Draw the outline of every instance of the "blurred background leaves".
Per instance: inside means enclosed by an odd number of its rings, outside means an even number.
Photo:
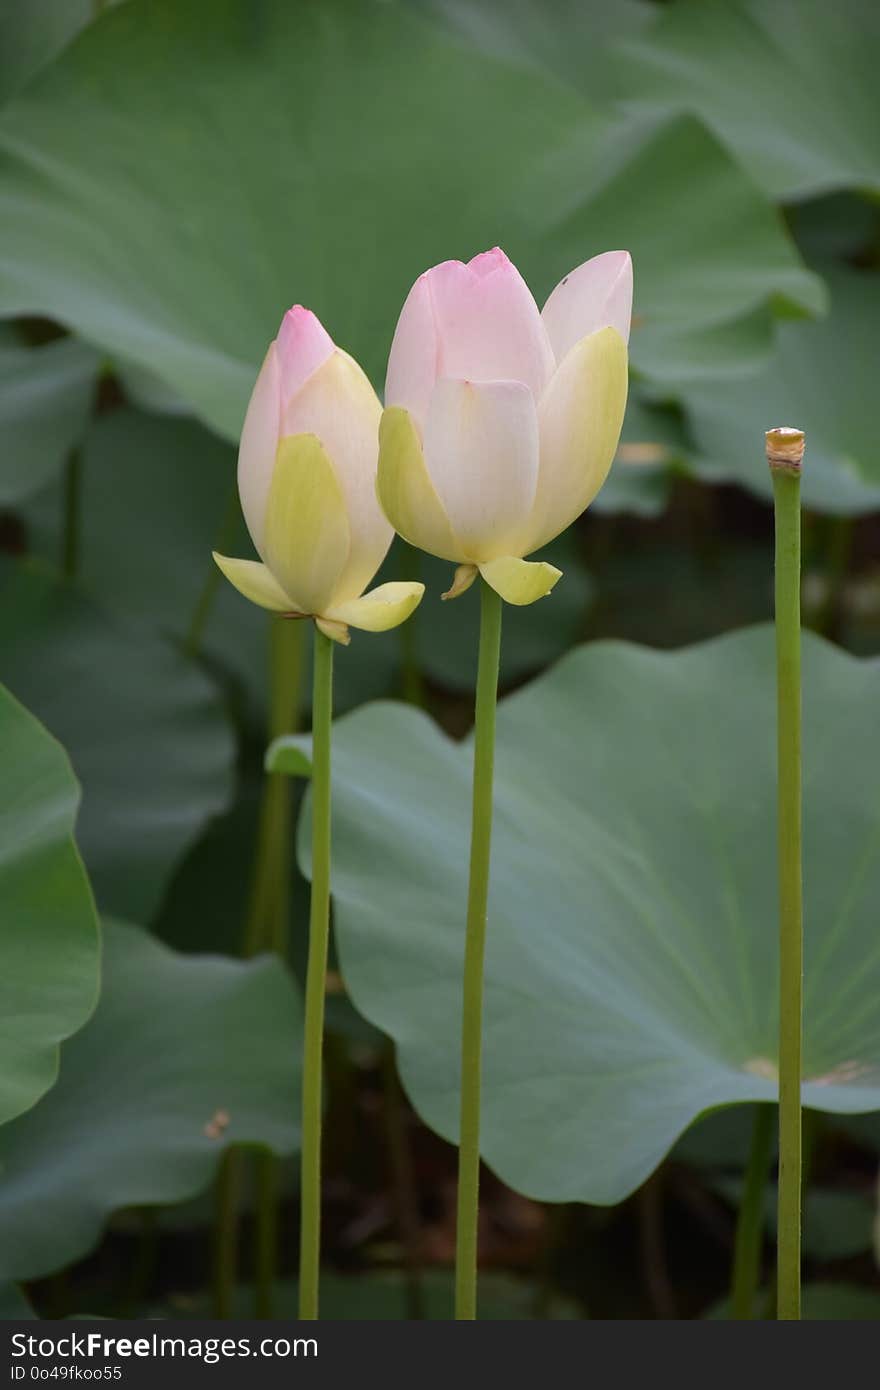
[[[121,1207],[178,1202],[206,1187],[227,1144],[259,1144],[289,1154],[297,1140],[296,1112],[301,1024],[298,999],[278,962],[268,958],[246,964],[207,956],[189,959],[175,954],[138,928],[104,922],[105,968],[101,1001],[92,1021],[65,1046],[61,1079],[44,1101],[0,1134],[0,1223],[4,1233],[0,1279],[30,1279],[53,1272],[91,1249],[107,1216]]]
[[[670,649],[768,616],[770,521],[761,432],[781,420],[807,430],[804,611],[814,627],[868,657],[880,652],[879,473],[871,412],[878,345],[878,18],[864,0],[670,0],[301,0],[28,1],[0,9],[0,677],[4,682],[0,977],[26,980],[52,1011],[21,1010],[22,1067],[10,1068],[10,1112],[31,1106],[53,1080],[59,1042],[87,1020],[98,984],[94,908],[70,835],[79,779],[83,799],[75,834],[100,908],[137,924],[111,926],[99,1012],[62,1050],[61,1081],[0,1136],[14,1170],[0,1202],[0,1242],[41,1312],[206,1309],[212,1178],[219,1150],[236,1138],[287,1153],[295,1143],[297,1007],[307,895],[290,848],[302,788],[261,771],[267,739],[308,722],[309,654],[218,581],[209,549],[249,553],[235,495],[235,444],[254,375],[285,307],[303,301],[364,364],[379,390],[395,318],[412,279],[430,263],[502,243],[542,299],[563,274],[598,250],[628,246],[637,271],[630,403],[616,467],[590,514],[546,553],[566,574],[549,602],[510,615],[503,640],[503,687],[514,690],[583,640],[610,636]],[[494,1316],[701,1316],[722,1298],[750,1106],[698,1121],[645,1189],[619,1207],[541,1206],[486,1175],[481,1237]],[[390,1042],[357,1012],[334,962],[328,986],[327,1306],[339,1316],[447,1316],[452,1223],[451,1155],[399,1094]],[[339,712],[389,694],[423,706],[444,730],[404,824],[449,923],[450,776],[464,767],[474,673],[475,595],[441,605],[449,568],[395,542],[380,578],[423,578],[429,591],[414,620],[398,632],[356,639],[336,662]],[[875,671],[829,655],[823,709],[841,749],[820,771],[821,872],[843,860],[842,825],[873,807],[867,764],[853,753],[858,728],[870,747]],[[834,1232],[874,1203],[877,1117],[817,1121],[812,1211],[832,1207]],[[381,917],[378,895],[351,894],[340,914],[344,967],[359,1001],[368,968],[386,996],[432,919]],[[871,1254],[817,1240],[808,1252],[808,1316],[878,1316]],[[583,846],[605,828],[591,773],[570,759],[579,794],[566,870],[589,897]],[[368,710],[340,729],[344,795],[366,798],[361,834],[386,813],[391,778],[345,769],[346,730],[376,718]],[[675,674],[667,692],[638,704],[616,746],[631,771],[641,739],[678,708]],[[526,850],[501,836],[517,949],[530,947]],[[743,643],[669,659],[672,674],[706,662],[716,713],[750,676],[717,657]],[[230,1074],[241,1091],[219,1143],[201,1133],[218,1076]],[[746,778],[747,751],[730,815],[764,814],[770,756]],[[282,1274],[293,1275],[294,1185],[281,1167]],[[252,1278],[254,1191],[241,1194],[242,1281]],[[374,922],[396,942],[387,962],[372,943],[358,966],[352,943]],[[196,1194],[177,1230],[140,1210]],[[545,927],[533,979],[540,980],[568,938]],[[411,1028],[384,1008],[367,1012],[412,1055]],[[411,1066],[406,1078],[422,1114],[449,1133]],[[570,737],[593,758],[603,752],[580,710]],[[658,1098],[665,1144],[699,1107],[694,1097],[675,1121]],[[246,964],[213,959],[272,948],[289,961]],[[504,756],[539,758],[527,728]],[[558,1150],[574,1168],[588,1121]],[[717,942],[707,916],[697,942],[711,966]],[[659,802],[646,836],[675,835]],[[601,711],[602,728],[623,720],[625,697]],[[98,1117],[91,1145],[78,1117],[87,1103]],[[31,797],[43,839],[26,837]],[[770,1093],[748,1079],[742,1098]],[[43,1279],[72,1260],[70,1278]]]
[[[57,1078],[59,1044],[85,1022],[96,1003],[100,964],[98,926],[88,880],[72,836],[80,793],[64,750],[6,690],[0,686],[0,752],[4,774],[0,786],[0,824],[3,833],[0,860],[0,945],[3,1030],[0,1036],[0,1123],[4,1123],[32,1106]]]
[[[115,617],[45,571],[25,564],[18,567],[0,588],[0,645],[4,654],[4,674],[13,692],[33,710],[66,746],[85,793],[76,833],[102,910],[129,914],[136,920],[148,922],[158,906],[171,866],[212,816],[222,810],[231,792],[234,744],[219,691],[182,653],[128,621]]]

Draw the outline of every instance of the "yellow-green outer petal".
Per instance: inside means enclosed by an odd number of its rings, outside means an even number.
[[[332,640],[346,646],[350,644],[350,634],[346,624],[325,618],[315,617],[315,624],[321,632]]]
[[[478,566],[468,563],[457,566],[454,575],[450,589],[441,594],[441,600],[448,601],[458,598],[471,587],[478,573]]]
[[[564,530],[588,506],[603,485],[616,452],[625,411],[628,384],[626,344],[614,328],[607,327],[585,337],[570,350],[547,387],[539,404],[540,460],[534,508],[527,526],[523,555],[532,552]]]
[[[320,614],[331,604],[335,587],[348,559],[350,544],[350,528],[342,489],[331,462],[319,439],[313,434],[286,436],[280,441],[267,503],[264,535],[265,557],[270,569],[303,612]]]
[[[408,618],[418,605],[424,593],[424,585],[417,582],[391,582],[381,585],[359,598],[334,605],[325,616],[329,619],[364,630],[376,632],[384,631],[397,626]]]
[[[505,601],[517,606],[528,605],[550,593],[562,574],[560,570],[546,562],[530,562],[514,557],[502,557],[479,566],[482,577]]]
[[[410,543],[441,558],[459,562],[466,558],[456,540],[447,515],[428,472],[419,435],[409,412],[402,407],[392,406],[384,411],[380,425],[377,495],[386,517],[398,533]]]
[[[213,551],[213,558],[224,575],[243,596],[260,607],[277,612],[296,612],[296,607],[266,566],[258,561],[228,557]]]

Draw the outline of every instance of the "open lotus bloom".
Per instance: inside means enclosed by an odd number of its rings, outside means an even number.
[[[321,631],[338,641],[348,642],[348,626],[379,632],[398,625],[413,612],[425,589],[420,583],[389,583],[363,594],[388,551],[394,532],[379,508],[375,495],[380,402],[358,363],[335,345],[315,315],[298,305],[286,313],[276,340],[270,346],[253,391],[243,427],[238,462],[238,486],[246,524],[262,562],[214,554],[221,571],[244,596],[260,606],[291,617],[313,617]]]
[[[414,284],[400,315],[390,354],[380,438],[378,494],[387,518],[408,542],[459,565],[449,597],[464,591],[479,572],[504,599],[516,604],[530,603],[549,592],[561,573],[548,563],[527,563],[522,559],[559,534],[589,505],[605,480],[619,441],[627,394],[627,346],[632,306],[632,267],[628,252],[610,252],[594,257],[563,278],[541,311],[513,263],[497,248],[468,262],[446,261],[423,274]]]

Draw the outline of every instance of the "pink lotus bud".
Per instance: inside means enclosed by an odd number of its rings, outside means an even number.
[[[379,464],[379,495],[388,519],[409,542],[461,565],[482,568],[488,582],[504,583],[511,602],[528,602],[549,590],[559,573],[547,565],[523,566],[521,559],[564,529],[589,504],[603,483],[617,447],[626,402],[628,338],[632,303],[632,265],[627,252],[610,252],[593,258],[562,279],[540,314],[525,281],[497,247],[465,264],[451,260],[432,268],[416,281],[401,311],[389,358]]]
[[[383,560],[394,534],[378,505],[375,491],[381,406],[369,381],[355,360],[336,346],[313,312],[296,305],[286,314],[257,378],[242,430],[238,467],[239,494],[250,535],[263,562],[215,557],[229,580],[247,597],[262,606],[294,616],[314,616],[329,634],[346,641],[348,624],[378,631],[402,621],[420,601],[423,585],[388,584],[363,597],[363,592]]]

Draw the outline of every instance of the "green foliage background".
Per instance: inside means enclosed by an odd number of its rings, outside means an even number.
[[[618,460],[593,510],[547,554],[566,574],[548,603],[506,615],[495,872],[489,934],[486,1123],[487,1317],[671,1315],[708,1316],[721,1300],[750,1106],[773,1095],[772,701],[768,630],[724,635],[770,616],[770,518],[762,430],[780,422],[805,428],[805,614],[819,637],[807,645],[808,1057],[814,1189],[807,1215],[809,1317],[878,1317],[880,1290],[869,1252],[880,1099],[876,918],[880,881],[876,751],[880,637],[880,473],[873,404],[880,331],[880,20],[868,0],[503,0],[121,0],[110,5],[24,0],[0,8],[0,922],[0,1280],[4,1308],[50,1314],[203,1310],[210,1263],[210,1185],[229,1146],[295,1154],[306,889],[292,852],[301,785],[262,770],[266,743],[308,728],[308,651],[217,580],[209,549],[249,553],[235,495],[235,445],[254,375],[285,308],[308,303],[380,386],[395,318],[412,279],[432,262],[503,244],[541,299],[567,270],[604,248],[628,247],[636,272],[631,399]],[[337,942],[328,1044],[329,1304],[339,1318],[411,1315],[413,1253],[431,1269],[421,1289],[429,1316],[448,1317],[449,1189],[454,1132],[456,983],[460,949],[476,596],[441,606],[446,568],[394,543],[382,577],[423,577],[429,593],[401,632],[358,636],[337,662],[338,747]],[[295,1165],[280,1163],[283,1277],[295,1270]],[[252,1190],[245,1175],[240,1271],[250,1279]],[[673,1253],[657,1255],[657,1210]]]

